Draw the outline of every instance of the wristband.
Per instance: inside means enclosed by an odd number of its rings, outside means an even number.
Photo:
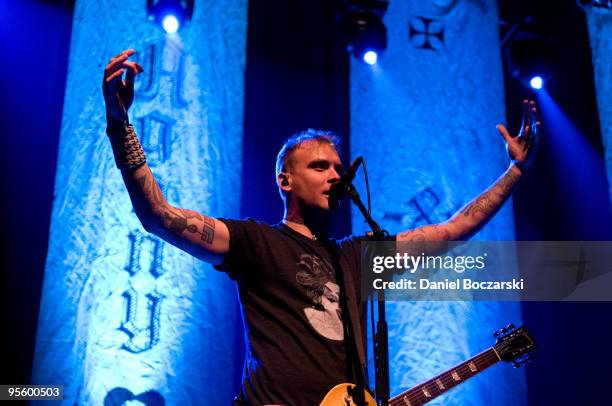
[[[144,151],[132,125],[127,124],[120,130],[114,130],[112,134],[109,131],[109,136],[114,155],[117,168],[121,170],[132,169],[136,169],[146,163],[146,157]]]

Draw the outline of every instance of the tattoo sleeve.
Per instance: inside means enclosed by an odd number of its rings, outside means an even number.
[[[220,264],[225,256],[229,251],[229,231],[223,223],[194,211],[171,206],[167,201],[144,157],[144,153],[132,126],[124,127],[109,135],[118,168],[120,169],[135,212],[146,231],[150,232],[181,249],[207,262],[214,264]]]
[[[205,216],[195,211],[172,207],[166,200],[147,163],[134,171],[121,171],[136,213],[145,228],[163,238],[169,242],[189,252],[197,253],[198,248],[205,248],[212,245],[215,237],[215,219]]]
[[[406,253],[410,255],[417,255],[424,253],[429,255],[445,251],[447,246],[446,242],[451,240],[451,236],[446,224],[434,224],[424,226],[398,234],[396,238],[396,248],[399,253]]]
[[[426,241],[448,241],[450,238],[450,233],[446,228],[439,224],[434,224],[432,225],[428,225],[404,232],[397,235],[398,239],[405,241],[415,242]]]
[[[518,183],[521,177],[520,170],[513,165],[505,172],[497,181],[482,193],[466,205],[450,219],[458,229],[459,239],[464,239],[474,234],[482,228],[502,206],[509,198],[514,188]]]
[[[202,215],[194,211],[184,209],[168,207],[163,211],[164,221],[167,229],[178,236],[182,236],[184,232],[191,233],[199,236],[199,239],[209,244],[213,243],[215,228],[215,224],[213,219]]]

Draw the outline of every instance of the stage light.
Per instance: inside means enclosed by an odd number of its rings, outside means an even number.
[[[373,65],[377,63],[378,55],[375,51],[370,51],[372,50],[368,51],[363,55],[363,60],[370,65]]]
[[[147,0],[147,11],[149,19],[154,21],[164,29],[168,33],[176,33],[186,22],[190,20],[193,14],[194,0]]]
[[[534,76],[530,81],[530,86],[534,89],[538,90],[542,89],[543,85],[543,81],[542,77],[538,76]]]
[[[167,33],[174,33],[178,31],[179,27],[179,22],[175,15],[169,14],[165,16],[164,16],[162,20],[162,26]]]
[[[550,38],[546,36],[532,18],[526,18],[523,23],[510,25],[506,24],[506,29],[507,33],[503,36],[502,43],[502,50],[507,70],[512,78],[522,85],[535,90],[539,90],[543,88],[546,77],[540,73],[545,72],[553,78],[556,67],[549,42]]]
[[[344,8],[342,12],[342,22],[348,45],[347,49],[352,52],[355,57],[371,65],[375,64],[380,56],[387,46],[387,30],[382,20],[388,6],[388,1],[378,0],[349,0],[344,3]]]

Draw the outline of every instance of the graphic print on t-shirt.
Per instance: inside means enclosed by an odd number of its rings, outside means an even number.
[[[344,339],[344,333],[341,318],[341,310],[339,304],[339,287],[334,281],[334,271],[331,265],[327,262],[315,256],[307,254],[301,254],[300,260],[297,264],[298,270],[296,274],[296,279],[298,283],[306,288],[306,293],[312,301],[313,306],[305,308],[304,312],[311,326],[321,335],[329,339],[339,341]]]

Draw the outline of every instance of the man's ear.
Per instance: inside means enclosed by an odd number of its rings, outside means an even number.
[[[290,177],[287,173],[283,172],[280,172],[278,176],[278,182],[280,189],[287,193],[291,191],[291,181]]]

